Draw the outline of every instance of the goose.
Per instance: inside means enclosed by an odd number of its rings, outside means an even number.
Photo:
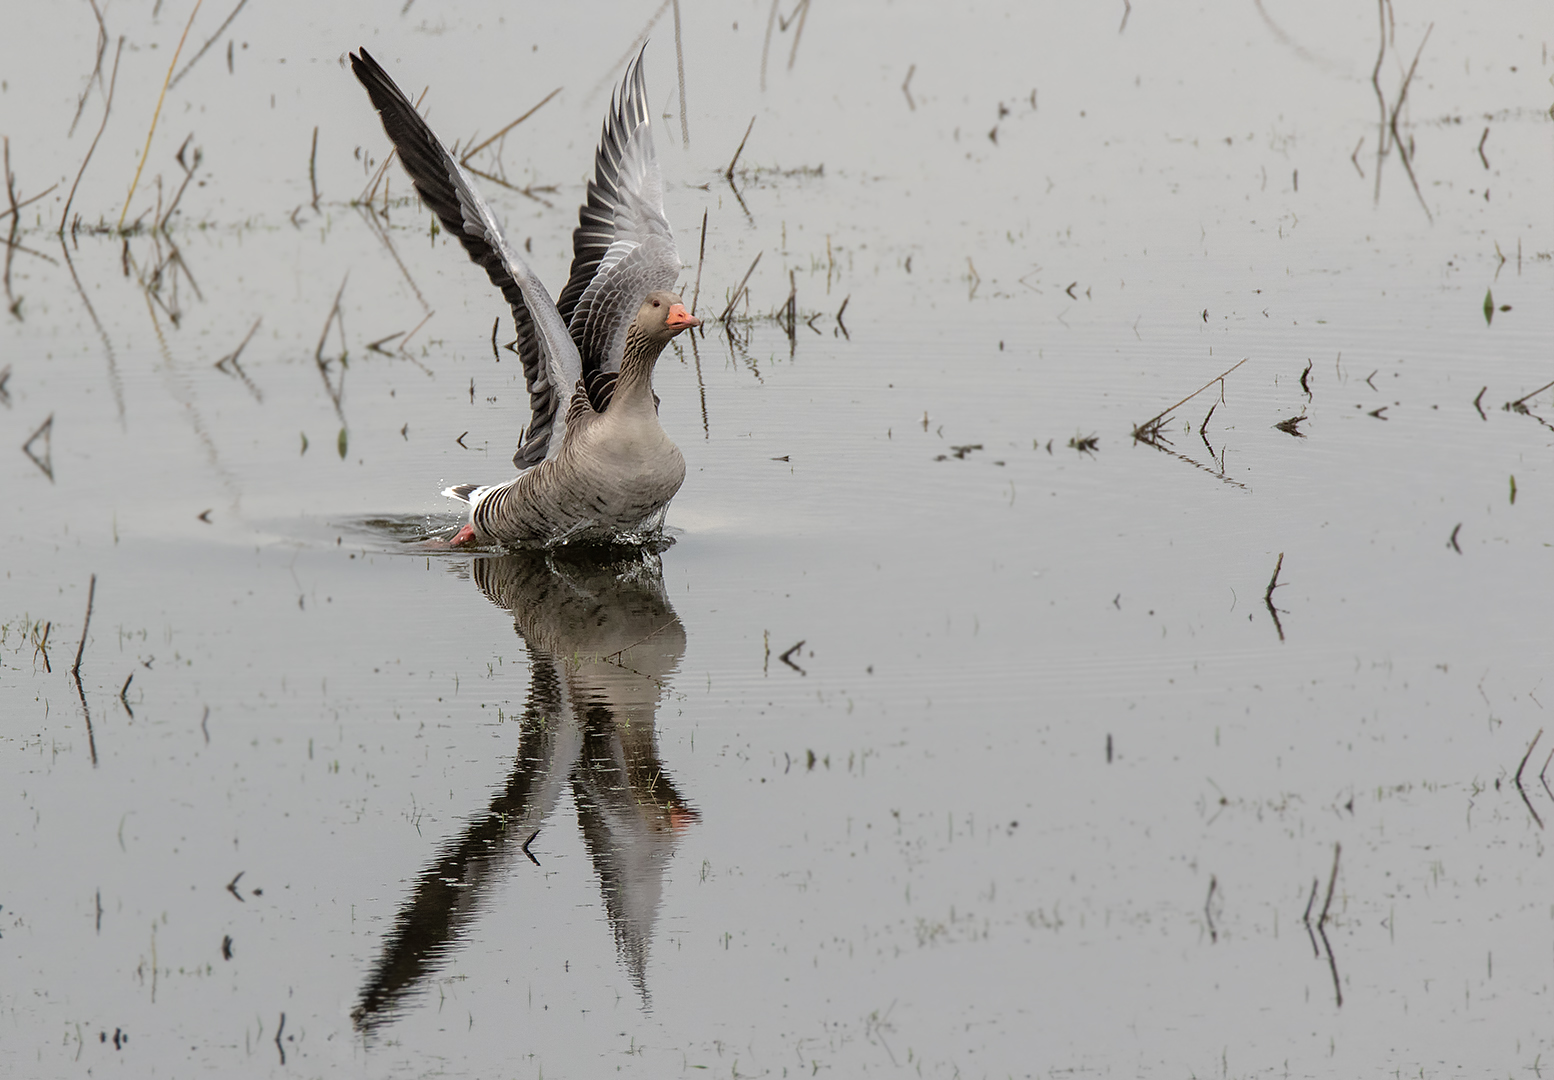
[[[653,144],[642,63],[645,47],[629,65],[603,123],[594,170],[573,236],[574,255],[568,280],[555,301],[510,243],[470,175],[435,135],[408,98],[364,47],[349,56],[354,74],[365,89],[421,199],[487,274],[511,307],[532,413],[513,460],[519,475],[499,485],[458,484],[442,493],[468,503],[468,521],[449,542],[454,546],[475,543],[513,547],[548,546],[582,540],[645,540],[660,532],[668,504],[684,481],[685,459],[659,423],[651,379],[660,352],[675,335],[701,324],[672,290],[681,264],[663,205],[663,186]]]

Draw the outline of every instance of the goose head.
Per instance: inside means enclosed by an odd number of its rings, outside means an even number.
[[[661,348],[665,344],[683,330],[701,325],[701,321],[689,313],[679,296],[667,291],[659,290],[647,294],[634,320],[636,327],[642,335]]]

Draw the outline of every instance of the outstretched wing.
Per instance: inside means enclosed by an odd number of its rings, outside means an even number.
[[[517,346],[531,400],[531,421],[513,462],[521,469],[558,454],[565,431],[564,416],[572,387],[583,374],[579,354],[561,315],[530,267],[509,246],[488,204],[475,189],[472,179],[446,149],[384,69],[363,48],[350,57],[354,73],[365,88],[420,197],[453,236],[458,238],[474,262],[483,267],[511,306],[517,330]]]
[[[640,52],[613,97],[596,154],[594,179],[588,183],[586,203],[579,209],[579,226],[573,233],[574,256],[570,277],[558,300],[558,309],[578,349],[585,379],[618,370],[623,351],[626,331],[647,293],[659,289],[672,289],[681,265],[663,205],[663,184],[653,144]]]

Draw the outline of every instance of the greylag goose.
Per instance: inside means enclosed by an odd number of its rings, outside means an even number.
[[[349,58],[422,200],[488,275],[512,308],[532,415],[514,456],[518,476],[498,485],[457,484],[442,493],[469,503],[469,521],[452,540],[520,546],[651,535],[660,529],[668,504],[685,478],[684,458],[659,423],[651,379],[660,351],[680,331],[699,325],[672,290],[681,265],[663,206],[662,181],[653,146],[640,52],[628,69],[607,113],[573,244],[574,256],[568,281],[555,302],[512,246],[467,172],[446,149],[384,69],[363,48]]]

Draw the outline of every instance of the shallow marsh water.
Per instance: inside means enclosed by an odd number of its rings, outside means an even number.
[[[388,219],[354,208],[387,144],[342,55],[366,43],[451,140],[478,141],[562,86],[486,163],[544,198],[484,188],[555,287],[607,93],[654,5],[589,10],[246,8],[169,93],[128,219],[172,201],[185,136],[201,162],[163,236],[52,235],[104,104],[96,88],[65,138],[95,55],[91,8],[14,12],[0,46],[0,115],[21,200],[61,182],[22,214],[1,351],[0,756],[11,803],[0,838],[0,1059],[8,1075],[596,1076],[731,1075],[1535,1075],[1553,1049],[1554,895],[1546,850],[1554,796],[1543,784],[1551,718],[1554,390],[1502,409],[1554,378],[1553,21],[1545,5],[1396,5],[1379,79],[1389,110],[1432,23],[1398,120],[1420,195],[1392,149],[1377,184],[1376,12],[1359,5],[1213,5],[1193,12],[1060,6],[816,5],[774,26],[761,88],[767,5],[681,5],[688,149],[682,145],[671,10],[654,25],[648,70],[670,211],[692,286],[702,210],[709,215],[699,314],[718,314],[759,252],[735,342],[715,326],[659,363],[660,414],[690,465],[663,551],[618,564],[409,551],[404,533],[454,522],[442,485],[503,478],[526,404],[517,363],[490,348],[502,301],[391,178]],[[105,78],[125,34],[112,111],[71,213],[115,224],[188,8],[108,10]],[[1128,433],[1245,357],[1245,364],[1170,415],[1155,446]],[[80,668],[92,738],[70,673],[93,574],[96,597]],[[196,19],[180,68],[231,10]],[[800,310],[793,334],[766,316],[790,294]],[[754,115],[733,187],[721,175]],[[307,168],[316,125],[317,211]]]

